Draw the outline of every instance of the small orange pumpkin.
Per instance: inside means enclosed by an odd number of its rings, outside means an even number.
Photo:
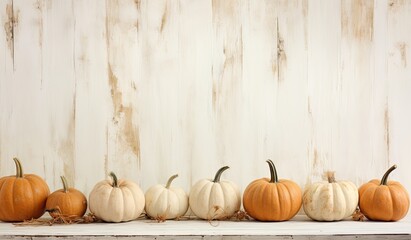
[[[54,192],[48,197],[46,205],[46,209],[52,217],[57,217],[58,213],[65,214],[63,215],[82,217],[87,209],[87,199],[83,193],[74,188],[69,188],[65,177],[61,176],[62,183],[63,185],[63,189],[58,190]]]
[[[46,202],[49,192],[48,184],[39,176],[32,174],[23,174],[23,170],[20,162],[17,158],[13,158],[16,166],[16,176],[8,176],[0,178],[0,221],[15,222],[27,220],[34,218],[38,218],[44,214]]]
[[[269,164],[271,179],[265,178],[255,180],[248,185],[243,195],[243,203],[245,211],[253,218],[260,221],[285,221],[290,219],[296,215],[302,204],[302,194],[301,189],[295,182],[288,180],[278,180],[277,172],[274,164],[271,160],[267,160],[268,166]]]
[[[362,213],[370,220],[385,221],[397,221],[406,216],[409,209],[410,201],[408,192],[398,181],[387,181],[389,174],[398,167],[394,164],[383,176],[381,180],[375,179],[363,184],[359,189],[359,206]]]

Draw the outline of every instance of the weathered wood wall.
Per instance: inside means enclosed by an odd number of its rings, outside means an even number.
[[[380,177],[389,165],[396,163],[400,167],[391,175],[411,190],[411,52],[411,0],[294,0],[290,1],[214,0],[86,0],[0,0],[0,176],[14,173],[12,157],[17,156],[22,160],[26,172],[33,172],[45,177],[52,190],[60,188],[59,176],[64,174],[72,184],[86,193],[110,171],[139,182],[144,190],[153,184],[165,182],[169,175],[179,173],[181,177],[174,182],[188,190],[196,180],[206,177],[211,178],[221,165],[232,166],[224,176],[236,182],[243,188],[253,179],[268,175],[267,158],[274,159],[281,178],[292,178],[302,186],[319,178],[324,170],[337,170],[337,177],[354,181],[358,185],[372,178]]]

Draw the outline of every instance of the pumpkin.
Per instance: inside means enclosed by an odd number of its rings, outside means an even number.
[[[201,179],[192,186],[189,196],[189,204],[192,211],[197,217],[208,220],[216,220],[230,217],[240,209],[241,201],[241,197],[239,189],[233,182],[226,180],[220,180],[222,173],[230,167],[224,166],[217,171],[213,180],[209,179]]]
[[[358,190],[354,183],[347,181],[336,181],[334,172],[327,172],[326,175],[328,181],[323,182],[319,182],[312,184],[305,189],[303,196],[303,208],[307,216],[314,220],[321,221],[336,221],[344,219],[352,215],[358,204]]]
[[[359,189],[359,206],[362,213],[370,220],[387,221],[398,221],[407,215],[410,203],[409,195],[406,189],[397,181],[388,181],[388,175],[398,167],[394,165],[386,171],[381,180],[375,179],[363,184]]]
[[[186,213],[188,208],[188,197],[185,191],[181,188],[170,187],[172,181],[179,175],[172,175],[168,180],[165,186],[160,184],[150,187],[145,194],[146,202],[145,210],[148,216],[152,218],[161,220],[172,219],[178,218]]]
[[[263,178],[255,180],[248,185],[243,195],[243,203],[245,211],[253,218],[260,221],[283,221],[291,219],[292,217],[296,215],[300,208],[302,203],[302,195],[300,187],[294,182],[290,180],[284,180],[282,179],[278,180],[277,172],[274,163],[270,160],[266,160],[269,166],[271,178]]]
[[[145,201],[144,194],[138,185],[132,181],[119,179],[112,171],[110,174],[112,180],[104,180],[97,183],[89,194],[89,207],[91,212],[98,218],[106,222],[121,222],[133,220],[139,217],[143,210],[145,205]]]
[[[78,190],[74,188],[69,188],[65,177],[61,176],[62,183],[63,185],[63,189],[60,189],[52,193],[47,199],[46,205],[46,209],[53,218],[58,216],[59,214],[63,214],[68,216],[72,216],[81,217],[83,216],[87,209],[87,200],[84,194]]]
[[[16,168],[16,176],[9,176],[0,178],[0,221],[15,222],[22,221],[40,217],[44,214],[45,210],[46,201],[49,194],[49,188],[46,182],[39,176],[32,174],[23,174],[23,169],[20,162],[17,158],[13,158]]]

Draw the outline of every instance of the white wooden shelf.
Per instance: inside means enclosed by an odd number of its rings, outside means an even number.
[[[410,217],[398,222],[375,222],[367,221],[361,222],[351,221],[329,222],[318,222],[310,221],[306,216],[298,216],[292,220],[285,222],[228,221],[209,222],[196,220],[182,221],[168,221],[161,223],[148,220],[141,220],[123,223],[101,223],[66,225],[40,226],[15,226],[10,223],[0,223],[0,239],[40,239],[49,238],[88,239],[99,238],[110,239],[176,239],[267,239],[328,239],[331,235],[335,239],[350,239],[355,237],[357,239],[384,239],[388,237],[391,239],[411,239],[411,221]]]

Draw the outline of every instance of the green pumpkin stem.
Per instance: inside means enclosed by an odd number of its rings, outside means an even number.
[[[223,172],[229,168],[228,166],[223,166],[225,167],[220,168],[217,172],[214,178],[213,182],[216,183],[220,182],[220,179]]]
[[[268,159],[266,162],[268,163],[270,170],[270,183],[276,183],[278,182],[278,178],[276,169],[274,163],[273,164],[272,160]]]
[[[63,185],[63,190],[66,194],[68,191],[68,184],[66,178],[63,176],[60,177]]]
[[[172,175],[168,180],[165,187],[166,188],[168,189],[170,186],[173,180],[178,177],[178,174],[174,174],[176,175]]]
[[[113,179],[113,183],[112,186],[116,188],[118,187],[118,179],[116,175],[115,176],[114,172],[110,172],[110,174],[109,174],[112,178]]]
[[[387,183],[388,177],[391,172],[397,168],[397,165],[393,165],[393,166],[389,168],[383,176],[381,180],[380,186],[381,185],[387,185]]]
[[[23,169],[21,164],[19,160],[15,157],[13,159],[15,163],[16,167],[16,178],[22,178],[23,176]]]

